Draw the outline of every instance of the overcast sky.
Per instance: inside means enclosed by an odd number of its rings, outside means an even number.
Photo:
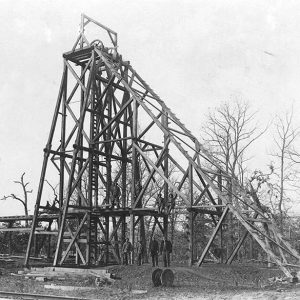
[[[34,192],[30,197],[32,210],[35,200],[44,149],[47,139],[62,72],[62,53],[70,51],[78,35],[80,20],[80,13],[84,13],[109,27],[118,33],[119,43],[119,51],[132,65],[194,134],[200,136],[200,127],[209,109],[218,106],[221,102],[238,97],[250,102],[253,110],[257,110],[263,126],[277,114],[282,113],[294,104],[295,123],[299,126],[300,102],[300,1],[269,1],[263,0],[231,1],[162,1],[105,1],[101,0],[93,1],[44,1],[0,0],[0,35],[1,39],[0,56],[1,60],[0,89],[0,196],[13,192],[21,195],[21,191],[12,181],[18,179],[24,170]],[[271,138],[267,136],[256,146],[254,163],[260,164],[271,143]],[[21,204],[7,201],[0,203],[0,215],[22,214]]]

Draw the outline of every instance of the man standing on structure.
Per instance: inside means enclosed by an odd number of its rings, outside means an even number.
[[[163,198],[161,193],[159,193],[157,198],[156,201],[156,205],[158,209],[158,213],[161,214],[164,210],[164,198]]]
[[[173,210],[175,207],[175,198],[173,194],[174,193],[170,193],[168,198],[167,207],[167,214],[170,214],[171,210]]]
[[[164,238],[161,243],[160,248],[160,252],[163,256],[164,267],[169,267],[170,265],[170,253],[172,253],[172,243],[164,237]]]
[[[131,247],[131,243],[130,243],[128,238],[126,238],[124,243],[122,247],[123,264],[125,265],[129,265],[128,264],[130,257]]]
[[[153,238],[150,242],[149,248],[152,260],[152,265],[153,267],[158,266],[158,258],[159,248],[159,244],[157,240],[156,240],[154,236]]]

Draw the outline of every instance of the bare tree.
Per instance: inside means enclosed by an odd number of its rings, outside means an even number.
[[[285,204],[290,200],[289,193],[293,187],[298,174],[298,172],[295,167],[296,163],[297,163],[294,158],[295,151],[294,146],[296,139],[299,135],[299,129],[293,127],[293,111],[285,113],[284,117],[277,117],[275,123],[275,130],[274,142],[275,146],[273,152],[272,150],[271,156],[276,159],[275,166],[275,173],[278,177],[278,181],[273,186],[276,193],[273,202],[276,201],[275,204],[278,210],[279,214],[279,223],[281,231],[283,231],[283,222],[284,216]]]
[[[252,143],[258,139],[268,128],[259,129],[256,120],[255,122],[256,112],[252,112],[248,103],[238,100],[227,102],[222,104],[209,113],[203,129],[205,142],[215,159],[224,170],[229,174],[231,179],[227,179],[225,183],[229,192],[230,201],[233,201],[232,194],[235,190],[234,179],[237,179],[243,186],[246,169],[246,164],[244,163],[248,160],[246,151]],[[234,244],[234,238],[236,230],[234,223],[233,217],[230,213],[229,218],[229,226],[227,242],[227,254],[229,254]]]
[[[21,177],[20,181],[14,181],[14,183],[21,185],[23,192],[23,197],[19,196],[15,195],[17,194],[11,193],[10,195],[4,196],[3,197],[1,200],[6,200],[10,198],[18,201],[21,202],[24,208],[25,216],[28,217],[28,194],[32,193],[32,190],[28,190],[27,187],[29,183],[24,181],[25,171],[21,176]],[[26,220],[26,226],[28,226],[28,220]]]
[[[245,163],[247,160],[245,153],[248,147],[264,133],[268,129],[259,130],[256,121],[255,123],[256,112],[251,112],[250,108],[248,103],[236,100],[236,101],[230,103],[226,102],[209,113],[207,120],[203,129],[206,143],[212,152],[215,158],[226,171],[229,174],[239,179],[243,184],[245,169]]]

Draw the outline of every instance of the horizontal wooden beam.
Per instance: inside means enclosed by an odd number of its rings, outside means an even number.
[[[16,227],[12,228],[0,228],[0,232],[29,232],[31,231],[31,227]],[[38,231],[44,231],[45,229],[41,227],[36,227],[35,230]]]
[[[121,161],[125,161],[130,163],[133,161],[129,160],[131,159],[125,158],[111,154],[107,155],[107,153],[93,149],[88,148],[86,147],[82,147],[78,145],[75,144],[73,145],[74,149],[82,150],[88,152],[88,153],[92,153],[103,156],[107,157],[108,156],[113,159]]]

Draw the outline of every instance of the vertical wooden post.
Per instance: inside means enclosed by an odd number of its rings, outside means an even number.
[[[84,42],[83,38],[84,30],[84,14],[81,14],[81,20],[80,31],[81,35],[80,42],[80,48],[83,48],[83,44]]]
[[[68,190],[63,206],[62,218],[58,233],[58,238],[56,250],[53,265],[56,266],[59,258],[61,254],[62,249],[63,233],[64,235],[65,224],[67,220],[67,214],[69,203],[72,193],[72,187],[76,166],[76,161],[78,157],[78,146],[73,151],[71,166],[68,183]],[[92,65],[91,65],[89,77],[86,90],[84,102],[85,102],[84,106],[87,106],[90,90],[91,84],[95,75],[95,67],[94,52],[92,52]],[[77,134],[75,144],[77,145],[79,144],[83,128],[86,111],[86,109],[82,109],[80,112],[80,116],[79,121]]]
[[[8,233],[8,252],[10,256],[12,253],[12,233],[10,230]],[[11,221],[10,221],[8,225],[8,228],[12,228],[13,227],[13,223],[15,222]]]
[[[223,251],[223,227],[221,224],[220,229],[220,247],[221,251],[220,258],[220,262],[223,263],[224,257],[222,249]],[[222,179],[221,170],[219,170],[218,179],[218,187],[221,192],[222,192]],[[218,205],[222,205],[222,200],[220,196],[218,196]],[[221,207],[220,210],[222,209]]]
[[[109,217],[107,214],[105,217],[105,243],[106,241],[105,248],[105,264],[108,265],[109,261]]]
[[[135,217],[133,212],[131,212],[130,217],[130,223],[129,236],[129,240],[132,246],[132,249],[130,261],[133,262],[134,260],[135,252],[134,254],[134,249],[135,233],[135,227],[134,225],[135,221]]]
[[[62,77],[59,93],[52,122],[49,136],[44,153],[44,157],[39,184],[36,203],[34,210],[34,216],[32,222],[31,229],[26,252],[24,264],[26,266],[28,266],[31,249],[32,243],[33,241],[35,228],[37,223],[38,213],[40,205],[43,189],[48,161],[50,153],[49,150],[51,150],[52,145],[52,141],[60,109],[63,92],[66,82],[67,65],[64,65],[64,71]]]
[[[166,147],[165,153],[164,156],[164,174],[167,179],[169,176],[169,170],[168,166],[169,158],[168,139],[168,136],[165,132],[164,135],[164,147]],[[169,217],[168,215],[164,215],[163,220],[164,231],[164,235],[165,239],[168,239],[168,229]],[[163,127],[167,130],[168,126],[168,116],[167,112],[163,109],[162,116],[162,123]],[[164,182],[164,199],[165,207],[167,206],[169,194],[169,190],[167,182]]]
[[[127,182],[127,148],[128,144],[126,139],[128,135],[128,124],[130,124],[128,118],[128,108],[126,108],[123,115],[123,136],[124,140],[120,143],[122,143],[122,149],[121,153],[122,157],[121,168],[122,168],[121,187],[121,194],[122,208],[124,209],[128,204],[126,200]],[[126,217],[125,215],[122,215],[121,239],[121,243],[125,242],[126,230],[127,230]],[[129,93],[125,90],[124,93],[122,101],[122,106],[126,104],[130,97]],[[123,77],[126,82],[128,82],[128,69],[127,65],[124,69]]]
[[[63,100],[61,104],[62,117],[61,115],[62,120],[61,125],[61,137],[60,150],[63,154],[65,152],[65,148],[66,128],[66,111],[67,91],[67,81],[68,73],[66,69],[65,79],[64,77],[63,99]],[[59,173],[60,177],[59,190],[59,208],[61,208],[63,203],[64,195],[64,186],[65,162],[65,158],[62,154],[62,156],[60,156],[60,169]],[[59,223],[60,221],[60,217],[58,221]]]
[[[189,214],[189,228],[190,232],[189,243],[189,255],[188,262],[191,267],[193,263],[194,251],[194,216],[192,208],[193,204],[193,167],[191,163],[189,165],[189,189],[190,211],[188,212]]]
[[[135,147],[133,145],[132,149],[132,176],[131,197],[131,209],[135,208],[134,207],[134,205],[137,195],[137,183],[138,185],[137,178],[138,178],[137,171],[138,171],[137,164],[138,164],[137,157],[137,152]],[[137,109],[138,109],[136,100],[134,100],[133,103],[133,118],[132,139],[132,145],[136,144],[137,142],[137,128],[138,124],[137,123],[138,113]],[[134,255],[135,257],[134,248],[134,218],[135,220],[133,211],[131,211],[130,220],[130,236],[129,238],[132,245],[132,261],[134,261]]]
[[[79,161],[77,162],[78,172],[79,173],[83,165],[83,153],[82,149],[83,143],[83,135],[80,131],[78,142],[79,149],[78,153]],[[85,97],[85,93],[81,88],[80,95],[81,95],[80,100],[80,112],[81,112],[86,109],[84,107]],[[78,206],[81,206],[82,204],[82,200],[80,195],[78,192],[77,201]],[[77,185],[78,187],[78,189],[82,190],[82,180],[81,178]],[[85,75],[82,74],[82,80],[83,86],[85,83]],[[81,73],[83,73],[84,67],[81,67]],[[87,196],[86,194],[85,197]]]
[[[168,219],[168,215],[166,214],[164,214],[163,219],[163,234],[166,239],[168,238],[168,222],[169,224]]]
[[[87,214],[86,227],[87,225],[86,232],[86,256],[85,261],[86,259],[86,265],[90,265],[91,261],[91,229],[92,231],[91,224],[91,213],[89,213]]]
[[[121,169],[122,167],[122,179],[121,177],[122,182],[121,189],[122,193],[121,194],[122,208],[124,209],[127,205],[126,200],[127,180],[127,159],[126,161],[127,155],[127,140],[125,139],[123,140],[122,157],[122,159],[123,157]],[[121,239],[122,243],[125,239],[126,231],[126,217],[124,214],[122,217],[122,227],[121,232],[122,232],[121,236],[123,237]],[[127,108],[124,113],[123,138],[127,137]]]

